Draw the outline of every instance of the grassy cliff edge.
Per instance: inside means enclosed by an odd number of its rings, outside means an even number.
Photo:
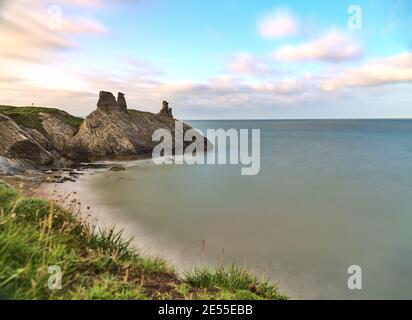
[[[13,187],[0,180],[0,299],[158,299],[287,299],[285,295],[280,293],[276,287],[265,280],[261,281],[247,270],[233,266],[220,266],[213,270],[205,268],[195,268],[192,272],[179,276],[175,270],[162,259],[143,257],[128,242],[123,240],[120,233],[110,230],[100,230],[81,219],[79,215],[64,209],[56,203],[48,200],[23,196],[17,193]],[[62,271],[62,289],[50,290],[47,283],[51,275],[48,271],[49,266],[59,266]]]
[[[41,134],[45,132],[41,122],[40,115],[42,113],[53,115],[72,127],[73,129],[77,130],[80,126],[84,119],[71,115],[64,111],[59,109],[54,108],[38,107],[31,107],[27,106],[23,107],[8,106],[0,105],[0,114],[7,116],[14,120],[17,124],[27,128],[34,129],[38,130]]]

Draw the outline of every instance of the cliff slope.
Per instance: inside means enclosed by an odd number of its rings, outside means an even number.
[[[152,136],[155,130],[160,129],[165,129],[171,132],[174,138],[175,122],[171,109],[165,100],[161,111],[157,114],[128,109],[124,95],[120,92],[116,101],[112,93],[102,91],[99,96],[99,100],[97,104],[97,109],[87,116],[77,132],[70,141],[69,145],[66,150],[66,154],[73,159],[101,160],[110,158],[131,157],[150,153],[158,142],[152,140]],[[192,128],[183,123],[183,131],[185,132]]]
[[[22,107],[0,106],[0,174],[15,174],[30,168],[53,165],[57,166],[71,162],[132,158],[143,155],[149,155],[158,142],[152,140],[152,135],[156,129],[165,129],[170,132],[173,140],[176,121],[168,104],[165,100],[161,110],[158,114],[128,109],[124,94],[119,93],[117,99],[109,92],[102,91],[99,95],[97,109],[84,119],[78,118],[58,109],[29,107]],[[204,139],[205,147],[209,146],[207,140],[199,134],[198,139]],[[187,125],[183,124],[183,133],[192,128]]]

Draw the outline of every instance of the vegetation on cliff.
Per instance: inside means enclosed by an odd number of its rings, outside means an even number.
[[[46,132],[42,125],[42,120],[39,115],[41,113],[53,115],[72,127],[73,129],[77,130],[80,126],[84,119],[69,114],[61,110],[53,108],[37,107],[22,107],[6,106],[0,105],[0,114],[7,116],[14,120],[17,124],[30,129],[35,129],[44,134]]]
[[[14,188],[0,180],[0,299],[286,299],[285,295],[279,293],[276,287],[266,281],[260,281],[245,269],[233,266],[227,267],[220,267],[213,271],[204,268],[196,269],[190,273],[180,277],[163,259],[143,257],[114,230],[99,230],[82,220],[79,214],[64,209],[56,203],[47,200],[22,196],[17,193]],[[48,280],[51,275],[48,271],[49,266],[59,266],[62,270],[62,289],[51,290],[48,286]]]

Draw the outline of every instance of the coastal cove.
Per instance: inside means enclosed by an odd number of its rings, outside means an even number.
[[[104,229],[92,224],[73,207],[65,208],[58,202],[22,194],[14,187],[0,178],[0,251],[0,299],[33,300],[149,300],[199,300],[267,299],[272,300],[287,299],[286,295],[279,293],[277,287],[265,281],[258,280],[253,274],[234,266],[228,268],[220,267],[212,269],[197,268],[183,275],[178,275],[173,267],[161,258],[142,256],[130,242],[123,239],[121,233],[112,228]],[[10,263],[10,256],[19,257],[16,261]]]
[[[0,223],[0,303],[11,306],[30,304],[21,311],[48,313],[46,304],[70,305],[80,301],[102,301],[89,309],[94,317],[119,315],[118,308],[140,319],[260,318],[303,310],[324,313],[323,304],[375,302],[381,312],[381,301],[412,301],[412,0],[306,1],[222,1],[6,0],[0,0]],[[352,305],[345,310],[353,314]]]
[[[134,237],[134,245],[146,254],[164,257],[184,272],[196,265],[212,266],[235,263],[254,271],[258,277],[267,276],[293,299],[310,298],[407,298],[411,283],[405,281],[411,274],[412,257],[408,253],[411,219],[409,214],[411,185],[410,148],[412,120],[304,120],[299,121],[191,121],[191,126],[201,129],[218,127],[229,128],[260,128],[262,133],[262,154],[261,173],[254,177],[241,177],[237,166],[224,166],[153,165],[150,159],[121,163],[127,170],[115,172],[105,170],[91,171],[74,183],[58,184],[56,193],[70,194],[74,190],[83,207],[91,206],[89,214],[101,224],[125,230],[125,237]],[[352,265],[361,265],[365,279],[362,291],[352,291],[347,288],[347,268]],[[398,275],[393,275],[390,282],[384,280],[389,267],[404,270]],[[49,193],[56,187],[49,184]]]

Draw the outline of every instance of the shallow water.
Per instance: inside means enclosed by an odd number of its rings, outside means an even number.
[[[179,166],[175,165],[153,166],[150,161],[130,163],[127,171],[96,174],[86,181],[84,196],[94,203],[98,211],[108,209],[100,218],[126,229],[126,234],[135,236],[137,244],[149,253],[162,255],[184,269],[196,264],[237,263],[241,265],[246,264],[260,276],[266,274],[293,298],[412,298],[412,120],[307,120],[303,121],[191,121],[192,125],[199,129],[214,128],[261,128],[261,170],[258,176],[240,176],[240,166],[216,165]],[[361,265],[363,274],[363,290],[352,291],[347,288],[347,268],[351,265]]]

